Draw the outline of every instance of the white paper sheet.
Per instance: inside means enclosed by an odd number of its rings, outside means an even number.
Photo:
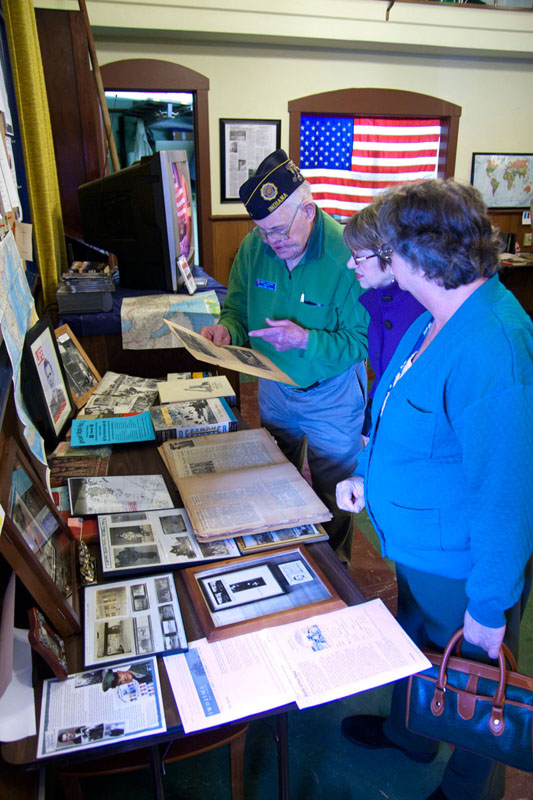
[[[301,709],[344,697],[394,681],[429,667],[430,663],[401,627],[379,598],[362,604],[275,628],[264,629],[262,636],[286,682],[292,686],[294,699]]]
[[[164,661],[184,728],[187,733],[273,709],[295,701],[300,708],[311,707],[385,684],[429,667],[430,663],[403,630],[380,599],[299,621],[208,644],[205,639],[192,643],[187,654],[166,657]]]
[[[204,639],[190,643],[188,653],[165,657],[164,661],[185,732],[201,730],[284,705],[293,701],[293,693],[290,686],[284,685],[261,639],[260,633],[252,633],[241,637],[235,637],[210,644]]]
[[[14,629],[13,668],[12,679],[0,700],[0,741],[8,742],[31,736],[36,734],[34,691],[32,685],[32,671],[31,648],[28,639],[28,630]]]

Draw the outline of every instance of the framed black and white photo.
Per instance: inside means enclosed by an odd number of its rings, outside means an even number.
[[[100,382],[101,377],[69,326],[65,324],[55,329],[55,335],[59,351],[73,400],[77,409],[81,409],[85,404]]]
[[[479,190],[488,208],[492,209],[529,208],[531,200],[531,188],[533,184],[533,154],[499,153],[472,153],[471,184]]]
[[[345,604],[313,559],[304,545],[297,545],[266,553],[244,556],[238,561],[224,561],[209,565],[200,565],[185,569],[182,573],[194,607],[207,640],[213,641],[304,618],[342,608]]]
[[[5,520],[0,539],[0,552],[8,562],[60,636],[65,637],[80,631],[80,622],[77,604],[76,542],[65,521],[61,516],[44,486],[15,440],[10,438],[5,446],[0,469],[0,503],[5,512]]]
[[[74,416],[74,406],[51,322],[48,317],[43,317],[26,334],[21,365],[21,388],[24,401],[35,425],[49,448],[55,446]]]
[[[243,119],[220,119],[221,184],[221,202],[234,202],[239,201],[239,188],[256,170],[265,157],[280,147],[281,135],[281,120]]]

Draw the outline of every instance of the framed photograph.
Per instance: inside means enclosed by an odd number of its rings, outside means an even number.
[[[60,515],[47,491],[14,439],[10,439],[6,444],[0,468],[0,503],[5,511],[4,527],[0,536],[0,553],[4,556],[48,619],[61,636],[65,637],[81,630],[77,603],[76,542],[65,521]]]
[[[221,202],[233,202],[240,201],[239,188],[256,170],[265,157],[280,147],[281,135],[281,120],[240,119],[220,119],[221,186]]]
[[[46,620],[42,613],[35,607],[28,609],[29,623],[29,630],[28,639],[33,649],[41,656],[51,669],[55,676],[59,680],[65,680],[68,675],[68,665],[63,641],[51,627]]]
[[[533,154],[491,153],[473,153],[472,159],[471,184],[480,191],[486,204],[489,209],[529,208],[531,200],[531,189],[533,182]]]
[[[182,573],[204,634],[209,642],[297,620],[342,608],[345,604],[303,545],[297,545],[262,554],[244,556],[238,561],[223,561],[209,566],[203,565],[187,568]]]
[[[71,393],[72,398],[77,409],[81,409],[101,381],[101,377],[69,326],[65,324],[55,329],[55,335],[59,351]]]
[[[74,416],[74,407],[65,373],[51,323],[49,317],[43,317],[26,334],[21,365],[21,389],[24,400],[35,425],[48,447],[54,447]]]

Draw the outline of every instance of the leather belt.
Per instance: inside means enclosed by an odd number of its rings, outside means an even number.
[[[307,392],[319,386],[320,382],[321,381],[317,381],[315,382],[309,386],[304,388],[300,387],[296,387],[292,390],[294,391],[303,392]]]

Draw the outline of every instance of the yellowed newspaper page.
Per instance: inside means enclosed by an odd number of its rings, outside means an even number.
[[[165,318],[166,323],[172,332],[180,339],[187,350],[198,360],[259,377],[293,385],[297,385],[288,375],[281,370],[266,356],[251,348],[232,346],[217,346],[200,335]]]
[[[198,541],[204,541],[283,528],[313,522],[322,522],[331,519],[332,515],[294,465],[287,461],[285,463],[239,470],[238,476],[233,472],[219,474],[213,473],[181,478],[177,483],[180,494]]]
[[[266,429],[260,428],[213,435],[209,435],[179,440],[168,440],[157,449],[177,485],[180,479],[187,477],[213,473],[223,473],[287,462],[286,458]]]

